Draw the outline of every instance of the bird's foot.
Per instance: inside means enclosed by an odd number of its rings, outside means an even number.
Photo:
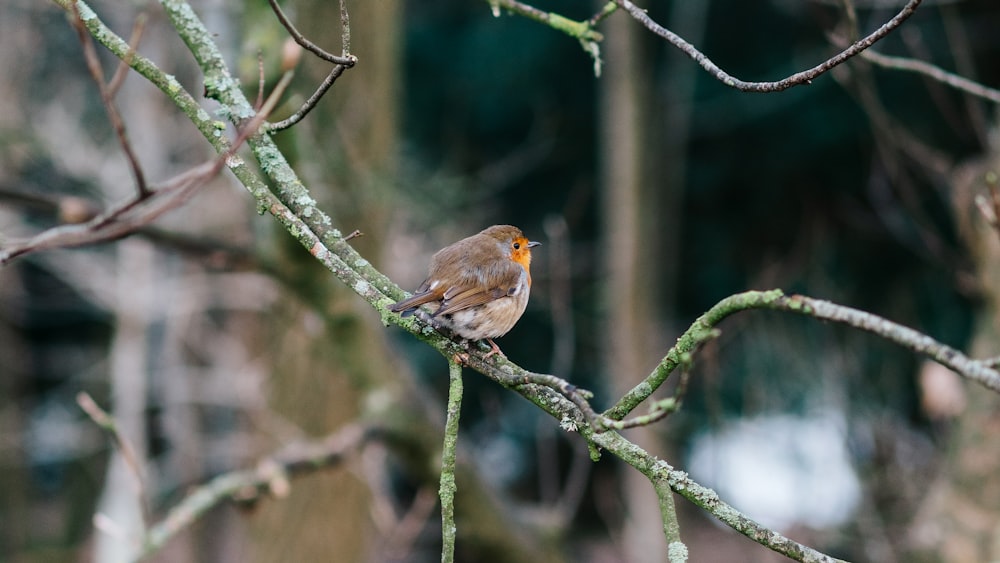
[[[484,356],[484,359],[488,359],[490,357],[494,355],[498,355],[506,360],[507,356],[501,351],[496,343],[492,339],[488,338],[486,340],[489,344],[491,346],[491,350]]]

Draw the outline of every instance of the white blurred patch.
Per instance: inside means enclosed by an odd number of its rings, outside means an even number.
[[[763,525],[773,529],[786,530],[797,524],[819,529],[837,526],[850,518],[859,501],[861,490],[845,444],[845,423],[840,413],[822,413],[809,416],[773,415],[738,421],[717,431],[696,436],[692,444],[689,459],[689,472],[695,480],[715,490],[721,498]]]

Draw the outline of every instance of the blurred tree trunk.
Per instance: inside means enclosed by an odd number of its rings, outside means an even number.
[[[381,197],[392,185],[398,125],[399,56],[401,3],[396,0],[348,3],[353,34],[351,50],[361,60],[356,68],[345,73],[307,119],[276,138],[284,147],[294,146],[295,165],[319,202],[345,234],[356,228],[365,234],[351,242],[376,265],[385,239],[388,197]],[[274,410],[313,436],[326,434],[361,416],[365,394],[382,391],[398,368],[391,363],[385,331],[369,308],[281,231],[279,265],[292,282],[296,296],[284,297],[269,327],[273,344],[272,387],[267,394]],[[253,561],[361,561],[370,558],[374,542],[368,486],[357,474],[339,469],[295,481],[287,499],[262,504],[251,517]],[[301,32],[330,51],[340,53],[339,3],[311,0],[288,8]],[[330,67],[307,59],[299,83],[303,98],[323,79]],[[316,307],[320,318],[300,304]]]
[[[609,62],[600,81],[599,122],[599,146],[604,237],[602,252],[606,281],[604,300],[606,345],[604,352],[604,371],[614,394],[620,396],[640,380],[655,364],[659,348],[650,345],[651,336],[658,333],[660,271],[653,241],[659,240],[658,223],[652,220],[654,193],[661,187],[648,175],[650,156],[646,151],[650,122],[641,117],[649,99],[648,73],[638,43],[642,29],[627,17],[611,17],[606,24],[603,58]],[[636,563],[666,561],[666,545],[658,503],[649,481],[630,467],[622,467],[624,518],[621,534],[626,560]],[[663,452],[651,427],[632,430],[629,435],[637,444],[651,452]]]
[[[918,548],[932,560],[966,563],[1000,560],[1000,440],[1000,411],[996,406],[997,395],[972,382],[962,380],[968,401],[965,410],[950,424],[950,445],[938,479],[930,489],[913,528],[913,539]],[[1000,170],[1000,154],[995,154],[987,161],[968,164],[958,169],[952,178],[953,209],[962,239],[976,267],[975,287],[982,301],[969,351],[973,357],[996,357],[1000,340],[1000,257],[1000,231],[987,223],[974,201],[977,194],[990,199],[990,190],[985,181],[987,174]]]

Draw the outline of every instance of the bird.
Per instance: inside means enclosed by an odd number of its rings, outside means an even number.
[[[532,255],[530,250],[542,244],[527,239],[519,228],[509,225],[494,225],[439,250],[432,257],[427,278],[422,282],[413,295],[389,306],[389,310],[405,317],[414,314],[421,305],[430,304],[435,308],[430,312],[431,321],[438,326],[444,326],[463,338],[472,341],[486,340],[491,348],[484,358],[497,354],[506,357],[493,340],[509,332],[524,313],[529,297],[531,282],[530,267]]]

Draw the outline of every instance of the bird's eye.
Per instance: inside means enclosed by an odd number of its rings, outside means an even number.
[[[519,242],[514,242],[513,245],[513,249],[517,250],[520,249],[521,245]]]

